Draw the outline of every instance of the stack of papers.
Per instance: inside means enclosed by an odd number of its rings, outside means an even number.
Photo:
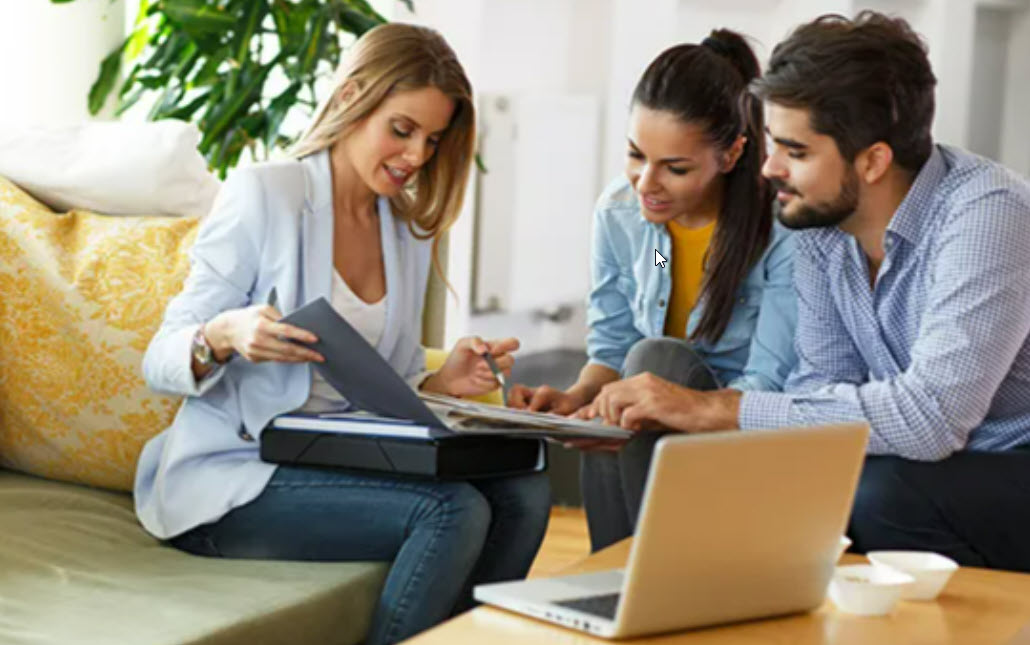
[[[572,438],[627,439],[633,435],[630,431],[618,427],[604,425],[599,421],[587,421],[550,414],[505,408],[436,394],[419,393],[419,398],[454,432],[493,433],[523,436],[540,436],[558,438]]]

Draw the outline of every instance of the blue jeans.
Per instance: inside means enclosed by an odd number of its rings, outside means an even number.
[[[203,525],[171,540],[175,547],[199,555],[233,558],[337,561],[393,561],[365,642],[370,645],[398,642],[428,628],[471,606],[472,585],[525,577],[542,540],[549,516],[549,484],[545,473],[461,482],[440,482],[352,473],[327,469],[281,466],[257,500],[234,510],[215,523]]]

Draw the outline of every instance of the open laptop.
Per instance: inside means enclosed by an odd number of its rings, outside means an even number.
[[[621,638],[810,610],[821,605],[834,569],[864,457],[869,429],[864,423],[832,426],[665,437],[656,446],[636,533],[625,569],[562,577],[480,585],[473,592],[477,600],[604,637]]]

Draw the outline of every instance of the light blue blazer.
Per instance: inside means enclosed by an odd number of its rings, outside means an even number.
[[[301,406],[308,399],[311,381],[311,364],[252,363],[237,356],[197,384],[191,370],[190,344],[200,324],[226,310],[266,302],[273,286],[277,290],[279,310],[285,314],[318,297],[329,298],[333,265],[333,220],[331,178],[328,154],[325,150],[298,161],[267,163],[237,170],[224,185],[209,216],[202,223],[191,253],[191,270],[181,293],[169,303],[162,325],[151,342],[143,360],[143,375],[151,389],[187,396],[170,427],[144,445],[138,464],[134,488],[137,515],[145,528],[157,538],[169,538],[216,519],[259,496],[277,467],[260,461],[258,441],[266,424],[275,416]],[[424,369],[425,357],[420,342],[422,311],[431,255],[431,243],[413,236],[406,223],[393,217],[386,198],[378,199],[387,294],[385,328],[376,349],[398,373],[410,381]]]

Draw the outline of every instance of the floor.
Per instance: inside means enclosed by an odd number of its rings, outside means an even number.
[[[565,568],[589,555],[589,539],[584,511],[577,507],[553,506],[551,513],[550,522],[541,548],[530,570],[529,577],[544,577],[558,574]]]

